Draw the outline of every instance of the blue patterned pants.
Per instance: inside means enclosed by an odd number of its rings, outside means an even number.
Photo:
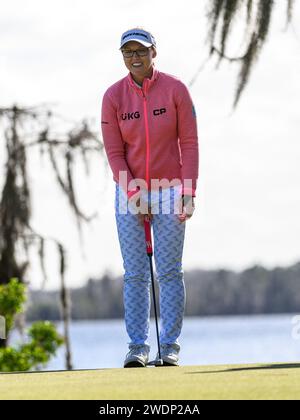
[[[182,259],[185,231],[185,223],[180,223],[178,218],[174,211],[174,202],[179,199],[180,195],[176,187],[171,187],[166,195],[164,190],[148,193],[148,198],[152,205],[152,209],[156,208],[156,214],[153,215],[152,224],[153,229],[154,259],[156,271],[156,276],[159,286],[160,332],[160,344],[179,344],[178,340],[182,327],[185,304],[185,290],[182,265]],[[123,259],[124,275],[124,300],[126,329],[130,339],[130,344],[148,344],[150,311],[150,295],[151,279],[149,261],[146,251],[144,228],[140,223],[137,215],[129,212],[122,214],[127,202],[127,198],[122,189],[116,183],[115,211],[119,241]],[[166,205],[171,204],[171,214],[165,214]]]

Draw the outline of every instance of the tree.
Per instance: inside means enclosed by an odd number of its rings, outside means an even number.
[[[209,0],[207,3],[208,37],[207,41],[209,44],[209,59],[216,55],[218,58],[217,66],[219,66],[222,60],[226,60],[231,63],[236,63],[240,65],[233,106],[236,107],[249,80],[251,72],[261,53],[262,49],[266,42],[270,31],[271,23],[276,6],[276,1],[272,0]],[[245,27],[243,44],[245,45],[243,53],[239,56],[228,56],[226,52],[231,31],[234,25],[244,13]],[[293,8],[295,0],[286,0],[286,29],[292,20]],[[195,81],[202,68],[202,65],[190,83],[191,86]]]
[[[52,356],[55,355],[56,351],[63,343],[62,337],[58,334],[54,325],[47,321],[45,322],[36,322],[32,324],[28,331],[28,337],[27,342],[16,347],[10,347],[0,348],[0,372],[23,371],[27,371],[31,369],[38,369],[47,363]],[[0,285],[0,313],[5,314],[6,322],[6,335],[12,329],[13,325],[14,316],[18,313],[22,311],[24,303],[26,299],[25,292],[25,285],[20,282],[16,278],[12,278],[8,284]]]
[[[44,251],[45,241],[55,242],[60,259],[61,299],[64,324],[64,339],[66,347],[66,364],[68,369],[72,368],[68,329],[70,312],[68,294],[65,283],[65,259],[66,251],[62,243],[53,238],[45,237],[31,227],[31,191],[28,179],[27,156],[28,150],[33,147],[40,147],[41,155],[47,153],[56,177],[58,185],[67,198],[76,218],[77,228],[81,233],[81,223],[90,221],[95,215],[87,216],[81,211],[77,202],[73,177],[73,169],[76,152],[80,152],[88,174],[88,155],[92,152],[102,152],[103,148],[101,143],[85,121],[65,134],[53,134],[53,124],[54,114],[43,107],[22,108],[15,105],[10,108],[0,108],[0,121],[2,125],[6,149],[6,159],[4,183],[0,203],[0,284],[8,284],[11,278],[15,278],[24,283],[26,271],[30,263],[29,249],[34,248],[38,254],[45,282],[47,278],[44,261]],[[61,173],[58,164],[58,154],[63,157],[65,164],[65,178]],[[24,132],[25,127],[30,123],[29,142]],[[7,341],[3,341],[2,347],[6,345]],[[33,126],[36,131],[34,135]]]

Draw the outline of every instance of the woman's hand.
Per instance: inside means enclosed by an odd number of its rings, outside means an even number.
[[[180,224],[191,218],[195,209],[194,197],[188,195],[184,195],[179,199],[181,200],[180,207],[180,213],[176,216],[179,218]],[[144,219],[147,214],[150,219],[150,222],[153,218],[151,211],[151,206],[143,200],[140,193],[137,199],[136,197],[135,205],[138,210],[137,216],[141,226],[144,226]]]
[[[136,205],[140,210],[137,215],[138,217],[139,222],[141,226],[144,226],[144,219],[147,214],[151,222],[153,215],[151,214],[151,210],[150,205],[147,205],[147,203],[143,202],[141,198],[142,197],[139,197],[136,203]]]
[[[178,215],[178,216],[180,223],[182,223],[191,218],[195,209],[194,197],[193,197],[189,195],[183,195],[181,199],[182,200],[181,205],[182,212]]]
[[[129,198],[129,205],[134,214],[138,217],[139,224],[144,227],[144,218],[147,214],[149,217],[151,221],[152,219],[152,215],[150,210],[150,206],[142,199],[142,195],[140,190],[135,193]]]

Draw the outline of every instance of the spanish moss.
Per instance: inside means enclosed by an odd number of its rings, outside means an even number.
[[[275,0],[214,0],[207,3],[208,7],[207,15],[208,25],[209,56],[217,55],[219,64],[223,59],[232,63],[235,62],[240,66],[235,93],[233,108],[236,107],[249,80],[251,72],[261,53],[263,47],[267,41],[276,4]],[[242,17],[245,11],[245,34],[243,44],[245,44],[244,51],[237,56],[230,56],[226,51],[228,44],[230,35],[235,22]],[[287,24],[291,22],[294,3],[295,0],[285,0],[287,4],[286,11],[286,18]],[[193,82],[197,79],[194,76]]]
[[[85,121],[65,134],[53,135],[53,113],[40,107],[24,108],[14,106],[10,108],[0,108],[0,128],[3,134],[0,138],[4,140],[6,149],[6,161],[4,173],[4,180],[0,203],[0,284],[8,284],[11,278],[16,278],[21,282],[26,283],[26,273],[31,261],[29,251],[32,247],[38,256],[43,277],[42,287],[47,283],[47,275],[45,263],[45,247],[47,242],[55,243],[59,258],[59,273],[61,281],[61,300],[62,316],[64,324],[66,352],[66,366],[68,370],[72,368],[69,334],[70,303],[65,280],[66,262],[66,250],[62,243],[51,237],[46,237],[32,228],[31,222],[32,216],[32,197],[31,186],[29,182],[27,156],[32,147],[39,147],[40,157],[48,156],[55,174],[58,187],[67,198],[70,206],[76,218],[77,226],[80,232],[82,222],[89,223],[94,216],[87,216],[80,209],[75,191],[75,183],[73,177],[73,169],[75,162],[75,153],[79,151],[86,169],[89,165],[89,156],[96,153],[103,154],[103,146]],[[61,174],[58,165],[58,159],[64,160],[65,173]],[[31,129],[29,133],[30,140],[28,142],[24,127],[30,124]],[[37,130],[37,135],[32,132],[33,125]],[[4,347],[7,343],[7,339],[0,343]]]

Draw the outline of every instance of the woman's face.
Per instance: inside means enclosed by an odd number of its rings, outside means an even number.
[[[147,54],[139,57],[135,52],[132,57],[128,58],[123,56],[124,62],[127,68],[132,74],[134,76],[138,79],[148,76],[151,72],[153,65],[153,60],[156,55],[156,50],[152,47],[148,48],[144,46],[138,42],[134,41],[129,41],[122,47],[122,51],[133,51],[140,50]]]

